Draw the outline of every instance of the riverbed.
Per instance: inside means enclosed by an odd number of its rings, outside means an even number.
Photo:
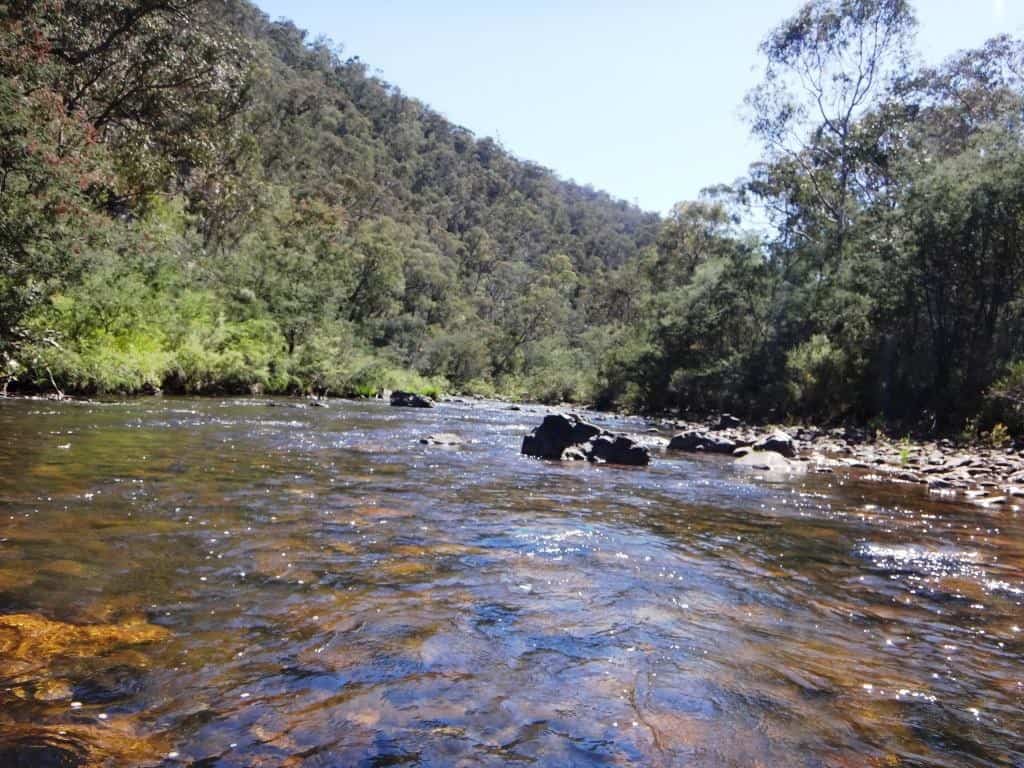
[[[106,404],[0,400],[0,765],[382,766],[386,765],[923,766],[1024,766],[1024,514],[930,496],[925,488],[881,484],[835,473],[766,478],[736,469],[726,458],[657,453],[644,468],[549,463],[519,456],[521,437],[540,422],[545,409],[450,403],[424,410],[336,400],[319,409],[291,400],[153,398]],[[468,441],[457,447],[422,445],[419,438],[443,430]],[[606,428],[642,433],[644,421],[594,416]]]

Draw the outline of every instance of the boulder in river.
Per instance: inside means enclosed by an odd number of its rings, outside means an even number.
[[[609,463],[637,466],[643,466],[648,464],[650,460],[649,450],[628,437],[621,435],[602,434],[594,438],[589,444],[591,448],[588,458]]]
[[[734,464],[739,467],[766,472],[772,474],[793,474],[805,472],[805,466],[798,462],[791,461],[784,456],[774,451],[761,451],[755,450],[735,460]]]
[[[794,458],[796,455],[796,448],[794,440],[791,436],[780,430],[776,430],[770,434],[754,443],[753,447],[755,451],[774,452],[788,458]]]
[[[420,439],[420,444],[440,446],[459,446],[465,444],[465,440],[458,435],[451,433],[436,433],[427,436]]]
[[[650,459],[649,450],[635,441],[623,435],[614,435],[573,415],[553,414],[546,416],[540,426],[524,437],[521,453],[533,457],[554,460],[585,460],[630,465],[647,465]]]
[[[414,393],[397,390],[391,393],[390,402],[390,406],[401,407],[429,408],[434,407],[434,402],[430,398]]]
[[[524,437],[521,451],[524,455],[540,458],[557,460],[562,458],[563,452],[568,448],[585,443],[602,432],[600,428],[582,420],[574,415],[552,414],[545,416],[540,426]]]
[[[690,452],[699,452],[725,454],[732,454],[737,447],[737,443],[727,438],[696,430],[691,430],[675,435],[668,444],[668,449]]]

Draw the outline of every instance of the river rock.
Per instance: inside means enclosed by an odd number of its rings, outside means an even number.
[[[629,438],[621,435],[615,436],[607,434],[603,434],[594,438],[589,444],[591,446],[588,458],[609,463],[637,466],[646,466],[650,460],[650,455],[648,449]]]
[[[629,465],[646,465],[650,459],[649,449],[624,435],[614,435],[573,415],[551,414],[545,417],[542,423],[523,439],[521,454],[533,457],[554,460],[586,460]]]
[[[563,461],[586,461],[588,458],[587,454],[579,447],[571,446],[564,450],[560,458]]]
[[[787,458],[794,458],[796,455],[796,448],[793,438],[781,430],[777,430],[753,444],[754,451],[760,451],[773,452],[779,454]]]
[[[390,397],[390,405],[397,407],[434,408],[434,403],[430,398],[414,393],[402,391],[393,391]]]
[[[775,474],[793,474],[802,472],[806,469],[801,463],[791,461],[778,452],[770,451],[755,450],[735,460],[734,464],[739,467],[767,472]]]
[[[458,435],[451,433],[436,433],[427,436],[420,439],[420,444],[440,446],[457,446],[464,445],[465,441]]]
[[[742,421],[738,418],[730,414],[725,413],[721,415],[717,424],[716,429],[720,430],[729,429],[735,429],[742,426]]]
[[[994,506],[1000,506],[1007,503],[1007,496],[989,496],[980,498],[973,499],[973,502],[978,505],[987,507]]]
[[[585,443],[602,432],[600,428],[582,420],[574,415],[551,414],[545,416],[540,426],[524,437],[521,450],[522,454],[538,458],[557,460],[562,458],[563,453],[567,448]]]
[[[737,449],[737,443],[727,438],[695,430],[691,430],[675,435],[668,444],[668,449],[690,452],[700,452],[724,454],[731,454]]]

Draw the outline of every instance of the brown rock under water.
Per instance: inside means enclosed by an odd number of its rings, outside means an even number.
[[[44,663],[59,656],[90,657],[124,646],[144,644],[166,640],[170,635],[168,630],[141,620],[118,624],[78,625],[51,620],[36,614],[19,613],[0,615],[0,659],[28,661]]]

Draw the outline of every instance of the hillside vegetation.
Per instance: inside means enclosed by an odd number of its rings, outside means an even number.
[[[1024,426],[1024,294],[1024,45],[1007,36],[928,68],[913,56],[914,12],[902,0],[813,0],[764,38],[765,76],[744,102],[764,154],[745,177],[659,217],[518,158],[490,138],[479,138],[369,73],[365,64],[240,0],[0,0],[0,382],[6,391],[53,390],[91,394],[163,391],[372,395],[386,388],[494,394],[644,410],[727,410],[756,418],[801,417],[910,425],[931,430]]]

